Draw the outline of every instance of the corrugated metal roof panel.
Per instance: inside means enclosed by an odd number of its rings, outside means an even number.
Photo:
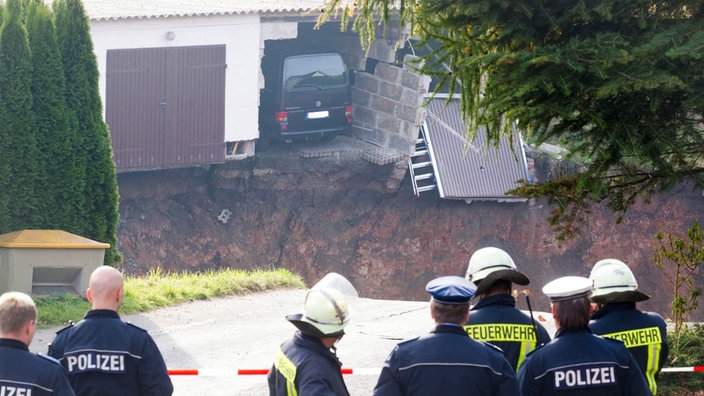
[[[513,145],[515,152],[511,149],[508,135],[501,138],[498,147],[488,143],[485,130],[480,130],[473,141],[469,141],[465,136],[466,127],[461,118],[459,99],[453,99],[448,103],[446,98],[434,98],[427,105],[428,116],[426,123],[426,137],[434,164],[437,183],[441,198],[456,199],[488,199],[503,200],[515,198],[504,193],[509,190],[518,186],[517,181],[529,179],[526,163],[525,154],[519,134],[514,134]]]
[[[175,17],[204,16],[232,15],[236,14],[257,13],[306,12],[323,8],[324,0],[118,0],[83,0],[83,4],[91,20],[141,19]]]

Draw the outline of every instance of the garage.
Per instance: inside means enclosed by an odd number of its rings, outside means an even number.
[[[226,53],[225,45],[170,47],[108,50],[106,58],[106,121],[110,128],[113,145],[114,157],[118,171],[172,167],[187,165],[221,163],[225,158],[225,87]]]

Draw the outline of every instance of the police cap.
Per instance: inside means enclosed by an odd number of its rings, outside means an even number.
[[[592,291],[593,281],[587,278],[578,276],[566,276],[554,280],[545,285],[542,290],[545,295],[549,297],[551,302],[555,302],[573,299],[590,295]]]
[[[444,276],[431,280],[426,286],[426,290],[431,296],[434,301],[444,304],[468,304],[471,298],[475,295],[477,287],[473,283],[462,277],[456,276]]]

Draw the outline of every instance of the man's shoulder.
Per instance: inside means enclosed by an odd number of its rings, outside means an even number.
[[[60,366],[60,362],[59,360],[47,355],[41,354],[34,354],[38,360],[39,361],[43,364],[45,364],[49,366]]]
[[[397,344],[397,348],[404,348],[411,347],[417,343],[421,338],[420,336],[416,336],[416,337],[406,339],[402,341]]]
[[[64,333],[75,326],[75,323],[72,321],[68,321],[67,325],[63,327],[56,331],[56,333],[55,333],[57,336],[62,334]]]
[[[123,322],[131,329],[139,333],[146,333],[149,332],[145,329],[133,323],[127,321]]]

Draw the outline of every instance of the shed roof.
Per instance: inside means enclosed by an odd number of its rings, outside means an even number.
[[[98,242],[83,237],[60,230],[21,230],[0,235],[0,247],[9,248],[62,248],[85,249],[96,249],[101,248],[106,249],[110,247],[110,244]]]
[[[255,13],[299,13],[320,10],[323,6],[325,0],[118,0],[82,0],[87,13],[92,20],[144,19],[157,18],[203,16],[216,16]]]
[[[530,180],[523,143],[519,133],[514,133],[513,150],[508,136],[502,136],[497,147],[488,142],[486,130],[480,129],[473,140],[468,140],[465,136],[466,127],[462,119],[459,98],[448,99],[441,97],[435,97],[428,102],[427,109],[428,114],[425,125],[425,137],[433,164],[436,181],[441,198],[473,200],[525,200],[517,197],[506,195],[506,191],[518,187],[518,180]]]

